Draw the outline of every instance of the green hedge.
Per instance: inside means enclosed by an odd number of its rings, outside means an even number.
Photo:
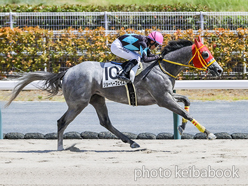
[[[153,4],[147,5],[135,5],[137,4],[129,5],[115,5],[103,6],[89,5],[85,6],[77,4],[78,5],[70,5],[66,4],[61,6],[55,6],[57,5],[50,6],[41,4],[37,5],[16,5],[8,4],[0,6],[0,12],[10,12],[8,11],[17,12],[102,12],[106,11],[111,12],[161,12],[192,12],[207,11],[211,11],[211,10],[208,6],[204,6],[200,4],[194,5],[187,3],[182,4],[180,3],[176,3],[173,5],[151,5]]]
[[[0,28],[0,72],[7,73],[14,71],[26,71],[24,72],[44,70],[45,65],[48,71],[59,72],[62,67],[67,68],[71,67],[83,61],[93,61],[105,62],[117,59],[110,51],[110,47],[106,45],[107,42],[111,44],[117,37],[126,33],[133,33],[142,34],[137,31],[130,29],[125,30],[125,29],[118,30],[116,35],[105,35],[104,28],[100,28],[93,30],[86,29],[84,30],[80,29],[74,32],[76,30],[70,29],[62,30],[59,35],[54,35],[53,32],[44,29],[28,27],[23,29],[15,28],[13,30],[9,28]],[[204,31],[204,43],[209,49],[226,73],[232,72],[233,68],[244,63],[247,63],[248,45],[248,29],[237,29],[237,34],[224,29],[216,29],[215,32]],[[179,30],[173,34],[164,34],[164,46],[171,40],[183,38],[193,40],[195,36],[192,30],[187,30],[183,32]],[[145,32],[146,35],[152,31],[147,29]],[[193,69],[189,69],[190,72],[199,72]],[[202,34],[200,30],[198,34]]]

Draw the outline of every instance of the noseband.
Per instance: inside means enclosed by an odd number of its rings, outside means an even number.
[[[177,62],[169,61],[170,60],[162,59],[164,61],[175,65],[178,65],[178,66],[184,66],[184,67],[194,68],[194,69],[199,69],[199,70],[207,70],[208,67],[214,63],[216,60],[213,58],[208,63],[203,58],[200,52],[200,49],[202,49],[203,47],[206,47],[205,45],[202,45],[200,48],[197,48],[197,46],[194,44],[194,47],[195,47],[195,52],[192,58],[189,60],[188,64],[182,64]],[[165,69],[162,67],[162,65],[161,65],[161,60],[158,60],[158,63],[162,71],[168,75],[174,78],[177,78],[177,76],[175,76],[166,71]],[[195,64],[196,62],[195,61],[199,61],[200,64]],[[193,61],[193,65],[190,65],[191,61]],[[195,67],[197,65],[198,66],[200,65],[201,66],[201,68],[198,67]],[[196,58],[197,60],[194,60]],[[194,67],[193,65],[195,65]],[[193,48],[193,47],[192,47]]]

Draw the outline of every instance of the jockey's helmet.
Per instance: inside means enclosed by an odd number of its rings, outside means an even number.
[[[163,36],[160,32],[154,31],[152,32],[148,35],[148,38],[152,40],[153,41],[154,41],[160,45],[164,44],[163,43]]]

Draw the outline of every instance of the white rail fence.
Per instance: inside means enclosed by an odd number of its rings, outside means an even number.
[[[248,89],[248,80],[176,80],[175,86],[175,90],[186,89]],[[17,86],[18,81],[0,81],[0,90],[11,90],[13,89],[16,84]],[[25,90],[38,90],[37,85],[42,82],[36,81],[28,85],[23,89]]]
[[[202,29],[214,30],[214,28],[223,28],[232,30],[236,30],[238,28],[248,28],[248,12],[24,12],[20,13],[16,12],[10,12],[8,13],[0,12],[0,26],[3,27],[33,27],[38,26],[41,28],[56,30],[64,29],[70,27],[77,28],[87,28],[94,29],[101,26],[109,31],[113,30],[117,30],[123,27],[126,28],[132,28],[136,30],[143,30],[147,28],[155,27],[166,32],[170,32],[177,29],[184,30],[190,29],[197,30]]]

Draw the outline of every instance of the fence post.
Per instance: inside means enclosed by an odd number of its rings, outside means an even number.
[[[204,15],[208,15],[207,14],[201,11],[200,13],[197,13],[197,15],[200,15],[200,21],[196,22],[199,23],[200,23],[201,28],[202,32],[203,32],[204,28],[204,23],[205,23],[204,19]],[[202,42],[203,44],[204,42],[204,38],[201,38]],[[201,36],[205,35],[202,33]]]
[[[1,111],[1,107],[0,109],[0,139],[3,139],[3,135],[2,126],[2,122]]]
[[[174,139],[179,139],[180,140],[181,139],[181,135],[179,133],[178,129],[179,123],[179,119],[180,119],[178,114],[174,113],[173,114],[174,128]],[[173,90],[173,93],[176,93],[176,90]]]
[[[110,13],[105,11],[104,14],[104,21],[101,23],[104,23],[105,31],[105,36],[109,35],[108,34],[108,25],[109,21],[108,20],[108,14],[110,14]],[[108,38],[106,38],[106,44],[108,47]]]
[[[246,63],[243,63],[243,75],[247,74],[246,67],[247,69],[247,67]]]
[[[13,16],[17,14],[16,13],[8,12],[10,13],[6,13],[6,15],[9,15],[9,21],[11,22],[7,22],[5,23],[9,23],[11,29],[13,29],[14,26],[12,25],[16,22],[13,22]]]
[[[247,75],[246,67],[247,69],[246,60],[245,49],[243,52],[243,60],[244,58],[243,67],[243,77],[246,73]]]

